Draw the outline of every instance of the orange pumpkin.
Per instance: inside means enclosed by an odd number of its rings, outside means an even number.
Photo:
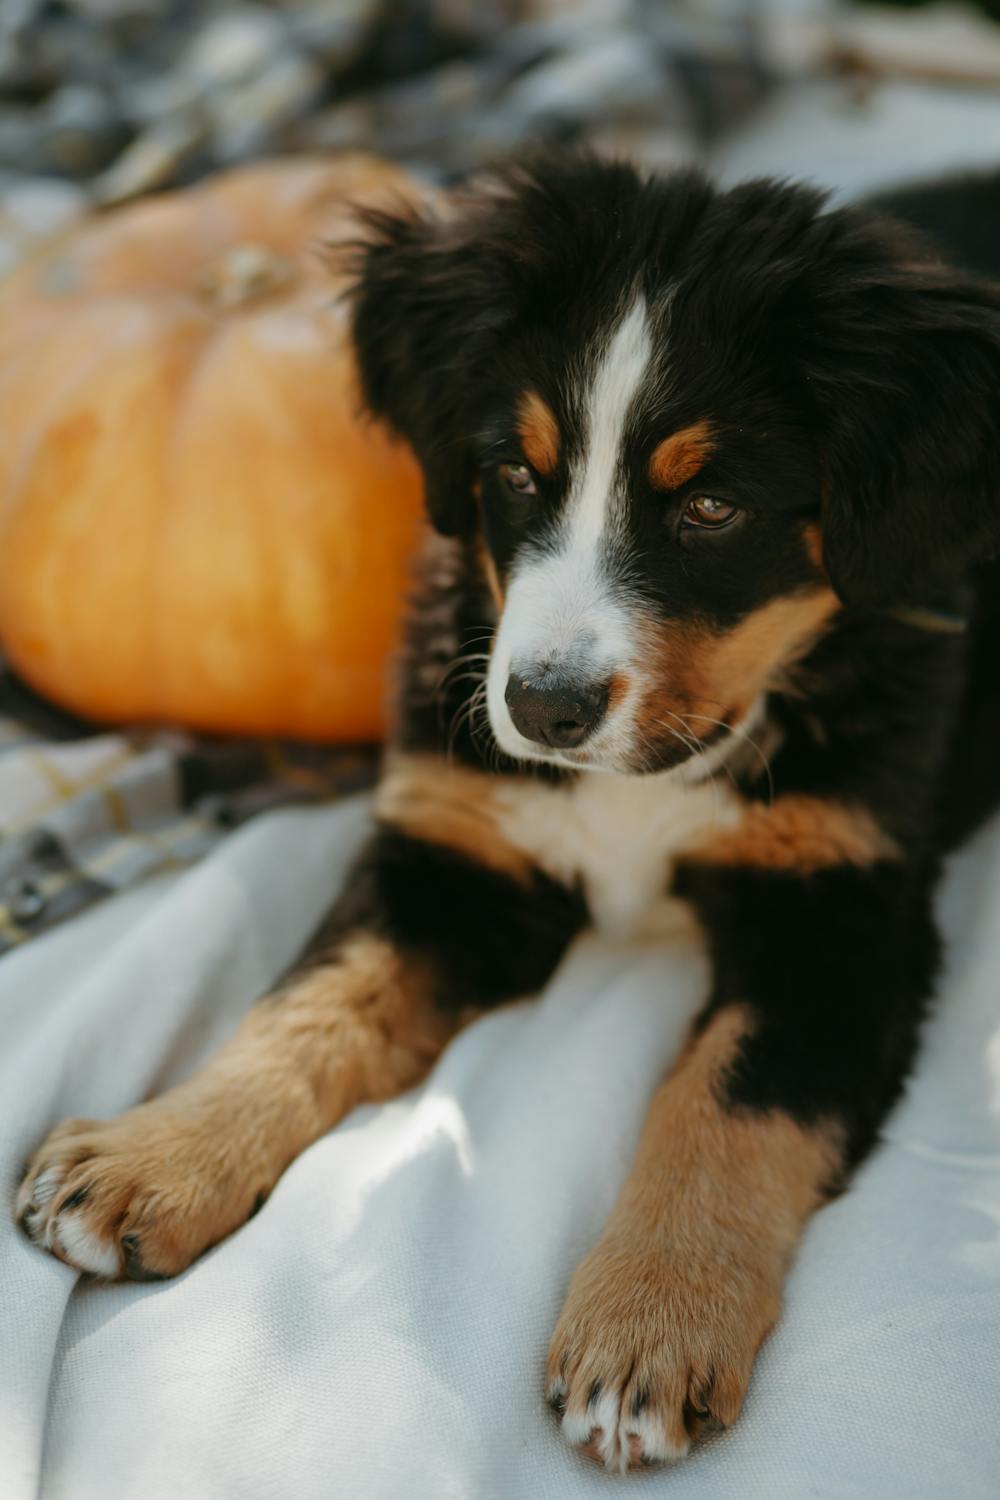
[[[346,234],[349,202],[419,197],[419,188],[390,164],[355,158],[276,161],[224,173],[198,187],[150,199],[91,221],[17,268],[0,289],[0,643],[16,667],[42,694],[84,715],[110,722],[167,721],[212,730],[354,740],[376,736],[382,729],[385,663],[398,619],[421,510],[421,481],[411,454],[361,417],[341,291],[317,246]]]

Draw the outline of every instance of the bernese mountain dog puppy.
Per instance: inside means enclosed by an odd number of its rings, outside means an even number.
[[[17,1211],[30,1236],[74,1266],[105,1278],[174,1275],[256,1211],[290,1161],[362,1100],[384,1100],[419,1081],[455,1032],[484,1008],[540,989],[587,925],[625,936],[689,913],[704,933],[715,979],[681,1056],[653,1099],[636,1158],[605,1230],[572,1278],[551,1346],[547,1389],[568,1440],[615,1469],[683,1455],[703,1424],[737,1418],[757,1351],[779,1313],[783,1279],[804,1224],[870,1150],[910,1068],[939,958],[932,897],[943,853],[990,810],[1000,789],[1000,591],[991,559],[1000,545],[1000,296],[973,272],[957,271],[898,217],[942,219],[933,195],[831,210],[818,190],[763,180],[720,192],[696,172],[651,179],[622,163],[565,155],[519,165],[458,194],[445,209],[369,214],[351,310],[365,403],[418,454],[433,524],[401,658],[397,719],[367,847],[306,962],[251,1013],[229,1045],[188,1083],[109,1122],[68,1121],[41,1146],[24,1179]],[[982,228],[968,199],[994,186],[966,183],[955,219]]]

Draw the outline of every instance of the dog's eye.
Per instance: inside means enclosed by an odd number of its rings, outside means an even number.
[[[500,465],[498,471],[501,478],[510,490],[515,494],[521,496],[531,496],[536,494],[536,484],[531,470],[527,465],[514,463],[505,463]]]
[[[705,495],[699,495],[689,501],[684,510],[683,523],[702,528],[719,529],[730,524],[742,514],[739,508],[726,501]]]

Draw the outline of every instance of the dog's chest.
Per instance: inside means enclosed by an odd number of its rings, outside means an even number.
[[[595,925],[615,938],[659,931],[677,923],[677,904],[669,899],[670,871],[675,857],[718,828],[732,826],[739,818],[739,801],[728,788],[716,781],[687,787],[669,773],[641,778],[590,772],[564,787],[527,783],[506,789],[500,802],[504,834],[553,877],[582,886]]]

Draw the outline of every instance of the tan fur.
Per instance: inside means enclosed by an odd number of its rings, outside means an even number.
[[[690,736],[705,738],[720,721],[728,726],[745,719],[760,694],[809,649],[840,606],[835,595],[826,586],[801,591],[771,600],[728,631],[718,634],[682,623],[653,621],[645,628],[644,659],[657,665],[636,708],[636,721],[642,735],[650,742],[669,736],[670,726]]]
[[[823,551],[823,538],[821,526],[818,522],[811,522],[804,528],[804,539],[807,553],[817,570],[825,573]]]
[[[818,588],[771,600],[721,636],[705,636],[688,650],[686,666],[687,692],[691,699],[748,708],[763,687],[807,649],[838,608],[836,596],[828,588]]]
[[[504,835],[501,825],[502,810],[496,800],[506,783],[503,778],[484,776],[435,756],[396,754],[389,758],[376,795],[375,815],[412,837],[452,849],[484,865],[520,880],[529,879],[533,869],[532,861]]]
[[[560,435],[556,418],[548,405],[536,391],[528,390],[523,393],[518,402],[517,423],[523,451],[530,465],[541,475],[549,477],[554,473],[558,460],[560,448]]]
[[[676,489],[696,476],[714,449],[711,424],[706,420],[701,420],[665,438],[653,450],[649,464],[649,478],[654,487],[667,491]]]
[[[504,605],[504,591],[493,558],[483,540],[480,539],[478,548],[479,560],[490,591],[491,596],[498,612],[502,612]]]
[[[720,1013],[685,1052],[672,1076],[653,1099],[633,1166],[600,1241],[575,1274],[551,1345],[549,1383],[592,1451],[609,1462],[609,1433],[586,1432],[589,1412],[598,1411],[620,1423],[615,1442],[621,1464],[684,1452],[703,1418],[732,1423],[742,1404],[756,1352],[778,1315],[783,1279],[806,1217],[821,1203],[840,1162],[841,1140],[834,1126],[805,1129],[779,1110],[761,1113],[729,1109],[721,1102],[720,1087],[751,1019],[735,1006]],[[590,1400],[597,1382],[603,1398]]]
[[[868,810],[816,797],[792,794],[779,797],[774,803],[749,805],[738,827],[712,836],[684,857],[713,866],[746,867],[805,874],[846,864],[864,868],[882,860],[900,858],[899,846],[882,829]]]
[[[120,1256],[119,1274],[127,1270],[121,1237],[136,1235],[135,1259],[146,1272],[170,1275],[181,1271],[204,1250],[240,1226],[272,1188],[289,1163],[360,1101],[389,1099],[425,1074],[456,1027],[432,1003],[431,976],[412,960],[403,961],[383,940],[362,935],[346,943],[335,961],[308,972],[253,1009],[229,1044],[186,1084],[109,1122],[69,1120],[52,1133],[35,1157],[20,1193],[19,1212],[29,1214],[35,1183],[41,1173],[54,1173],[59,1187],[32,1221],[31,1235],[60,1254],[60,1205],[84,1188],[86,1198],[66,1211],[94,1238]]]
[[[610,678],[608,684],[608,699],[607,710],[609,714],[618,706],[628,690],[630,683],[629,677],[625,673],[615,672]]]

